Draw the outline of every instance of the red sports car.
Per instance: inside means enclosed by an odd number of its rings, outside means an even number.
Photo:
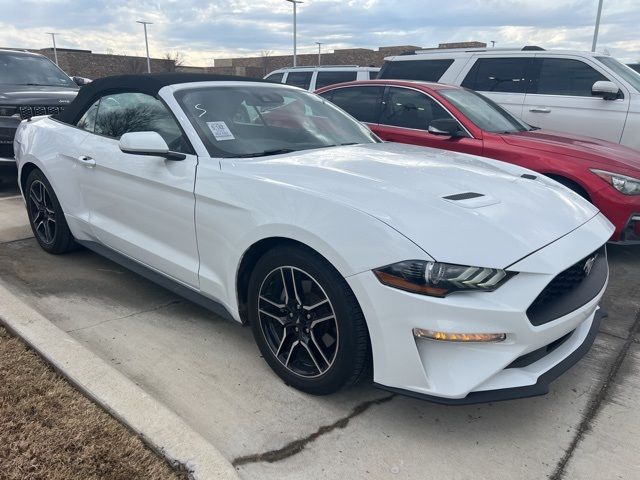
[[[318,94],[337,105],[365,124],[383,140],[458,151],[496,159],[519,165],[547,175],[578,193],[592,202],[615,224],[616,229],[611,241],[625,243],[640,242],[640,152],[623,146],[596,139],[537,129],[517,119],[497,104],[481,95],[461,87],[423,82],[384,80],[373,80],[337,84],[317,90]]]

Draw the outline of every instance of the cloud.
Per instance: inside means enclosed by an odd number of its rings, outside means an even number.
[[[258,2],[243,0],[157,0],[90,0],[0,0],[0,46],[40,48],[50,45],[45,32],[59,31],[58,44],[62,47],[90,49],[97,52],[140,53],[144,51],[142,28],[135,20],[144,19],[155,23],[149,27],[150,51],[155,57],[170,51],[181,51],[186,55],[188,63],[206,65],[214,58],[259,54],[263,49],[278,53],[289,53],[291,48],[292,5],[282,0],[265,0]],[[596,5],[593,0],[471,0],[444,5],[439,0],[404,0],[400,2],[377,0],[306,0],[298,9],[298,43],[300,52],[315,52],[315,41],[326,42],[325,49],[352,47],[374,48],[384,45],[408,44],[427,47],[443,42],[474,40],[497,42],[497,46],[521,46],[525,44],[537,44],[547,48],[590,49]],[[634,34],[640,21],[640,7],[637,0],[611,0],[605,3],[599,45],[625,61],[640,61],[640,40]]]

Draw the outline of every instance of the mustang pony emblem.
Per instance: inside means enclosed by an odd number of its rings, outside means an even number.
[[[597,254],[592,257],[588,259],[585,263],[583,267],[584,273],[585,271],[586,276],[589,276],[591,272],[596,260],[598,256],[598,254]]]

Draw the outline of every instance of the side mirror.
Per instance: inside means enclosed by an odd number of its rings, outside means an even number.
[[[93,81],[89,79],[84,77],[74,76],[72,79],[76,85],[81,86],[87,85],[88,84],[92,82]]]
[[[469,136],[460,128],[459,123],[455,119],[451,118],[446,118],[444,119],[436,119],[432,120],[428,128],[428,132],[432,134],[437,135],[448,136],[454,138],[460,138]]]
[[[609,81],[596,81],[592,87],[592,95],[595,96],[601,97],[605,100],[615,100],[621,98],[622,93],[618,86],[614,83]]]
[[[171,160],[184,160],[186,155],[176,152],[171,152],[165,140],[156,132],[151,131],[147,132],[129,132],[122,135],[119,142],[119,147],[122,152],[132,154],[149,156],[162,157]]]

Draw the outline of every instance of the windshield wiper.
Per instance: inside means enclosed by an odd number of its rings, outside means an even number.
[[[243,154],[236,155],[232,158],[247,158],[267,156],[274,155],[289,153],[296,151],[296,150],[288,148],[281,148],[283,149],[278,149],[266,150],[262,152],[259,152]]]
[[[67,85],[49,84],[31,83],[26,83],[22,85],[31,86],[45,86],[60,87],[69,86]]]

